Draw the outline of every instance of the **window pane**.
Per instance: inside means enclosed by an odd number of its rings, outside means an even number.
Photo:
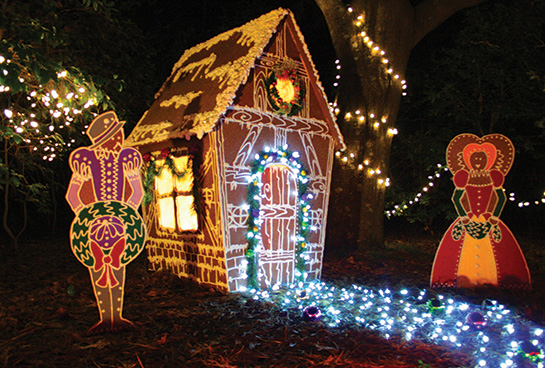
[[[177,220],[179,229],[183,231],[194,230],[198,230],[198,224],[197,215],[193,207],[194,200],[193,196],[189,195],[180,195],[176,197],[176,203],[178,216]]]
[[[160,226],[164,228],[175,229],[175,220],[174,199],[171,197],[162,198],[158,199],[158,208],[159,222]]]
[[[190,192],[192,189],[193,180],[193,176],[191,168],[191,162],[188,156],[182,156],[174,159],[175,166],[179,172],[185,172],[184,176],[180,178],[175,178],[176,188],[177,192]]]
[[[161,196],[172,193],[173,189],[173,179],[171,171],[168,167],[164,167],[160,175],[155,178],[155,184],[158,196]],[[157,160],[156,164],[158,168],[163,166],[166,160]]]

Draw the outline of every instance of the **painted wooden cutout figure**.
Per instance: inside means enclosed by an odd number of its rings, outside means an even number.
[[[512,142],[505,136],[498,134],[490,134],[481,138],[472,134],[462,134],[455,137],[449,144],[446,155],[448,167],[454,176],[455,189],[452,200],[459,216],[446,232],[439,246],[432,269],[431,287],[473,287],[483,285],[492,285],[504,288],[516,288],[529,289],[531,285],[530,276],[526,261],[518,243],[509,229],[499,218],[506,200],[503,185],[505,176],[513,163],[515,151]]]
[[[101,320],[88,332],[101,332],[111,330],[118,330],[131,326],[131,322],[122,317],[125,276],[125,266],[135,258],[144,248],[146,232],[142,219],[137,210],[143,197],[143,191],[140,174],[142,162],[141,154],[133,148],[123,148],[124,139],[123,122],[118,121],[116,114],[110,111],[97,116],[86,131],[92,142],[92,146],[79,148],[72,152],[69,161],[73,173],[66,195],[67,200],[76,215],[71,228],[71,245],[74,255],[89,269]]]

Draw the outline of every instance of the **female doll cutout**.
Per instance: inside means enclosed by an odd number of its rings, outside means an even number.
[[[511,141],[505,136],[498,134],[490,134],[481,138],[472,134],[462,134],[457,136],[450,142],[446,153],[448,166],[453,175],[455,189],[452,199],[459,217],[454,222],[443,236],[435,257],[431,275],[431,287],[473,287],[483,285],[491,285],[507,288],[529,289],[531,285],[530,276],[526,261],[518,243],[509,229],[499,218],[506,200],[503,188],[504,178],[510,169],[513,162],[515,150]]]
[[[123,329],[133,324],[122,316],[125,276],[125,266],[135,258],[143,250],[146,233],[142,219],[137,211],[143,196],[143,190],[140,174],[142,162],[141,154],[133,148],[123,148],[124,139],[123,122],[119,122],[114,112],[106,112],[95,118],[86,131],[92,142],[92,146],[77,148],[70,156],[69,163],[73,172],[66,195],[67,200],[76,215],[71,228],[71,246],[74,254],[89,270],[100,315],[100,321],[89,330],[89,332],[100,332]]]

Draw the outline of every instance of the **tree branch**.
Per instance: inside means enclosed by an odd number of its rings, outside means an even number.
[[[415,7],[415,14],[413,47],[429,33],[459,10],[474,6],[487,0],[427,0],[422,2]]]
[[[328,27],[332,41],[337,53],[341,52],[345,49],[350,49],[350,35],[344,31],[351,28],[345,25],[350,24],[350,20],[347,16],[346,8],[341,0],[315,0],[316,3],[322,11]]]

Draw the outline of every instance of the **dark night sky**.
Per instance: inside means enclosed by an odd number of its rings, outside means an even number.
[[[251,20],[280,7],[287,8],[293,11],[297,22],[302,31],[325,88],[332,86],[334,78],[334,67],[335,55],[325,21],[320,10],[313,0],[299,0],[295,1],[275,0],[231,0],[227,1],[209,0],[195,1],[151,0],[136,8],[131,9],[131,16],[150,39],[153,46],[158,53],[156,66],[162,78],[161,83],[170,73],[172,67],[185,50],[209,39],[223,32],[242,25]]]
[[[267,12],[280,7],[287,8],[293,11],[319,73],[321,82],[330,98],[333,96],[336,71],[334,62],[336,58],[326,23],[320,10],[314,0],[231,0],[227,1],[217,0],[186,1],[174,0],[151,0],[141,2],[140,6],[129,5],[127,15],[135,20],[148,38],[153,48],[157,53],[155,65],[157,69],[156,85],[157,90],[170,73],[172,67],[185,50],[209,39],[220,33],[239,26]],[[436,49],[445,44],[453,33],[450,29],[459,27],[459,16],[455,15],[436,30],[424,38],[412,54],[409,66],[418,65],[426,61],[431,50]],[[412,0],[413,5],[422,0]]]

